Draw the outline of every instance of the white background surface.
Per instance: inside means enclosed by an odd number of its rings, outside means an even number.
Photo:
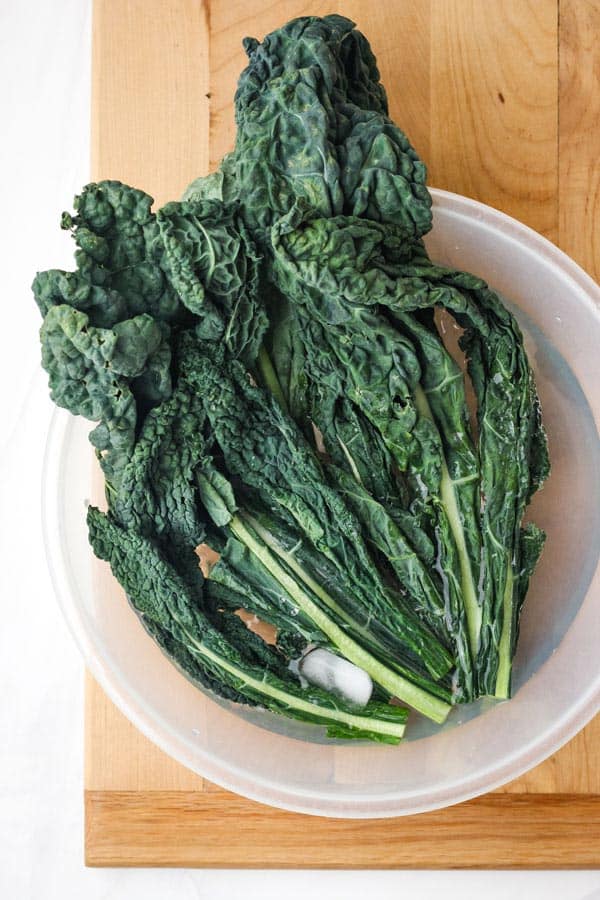
[[[503,898],[600,900],[600,872],[332,872],[192,870],[90,870],[83,868],[82,771],[83,666],[53,596],[43,550],[40,520],[40,491],[43,448],[51,411],[45,378],[39,367],[37,337],[39,317],[28,288],[36,269],[71,266],[72,243],[58,227],[59,216],[88,177],[91,0],[0,0],[0,243],[2,310],[0,333],[0,823],[0,898],[8,900],[121,900],[185,900],[189,898],[263,900],[274,898],[363,898],[367,893],[379,900],[402,897],[499,900]]]

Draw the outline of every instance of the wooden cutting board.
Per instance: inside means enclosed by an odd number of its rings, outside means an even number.
[[[259,37],[296,15],[340,12],[352,18],[371,40],[390,99],[391,110],[429,166],[430,184],[475,197],[514,216],[553,240],[597,278],[600,267],[600,229],[594,227],[600,210],[600,3],[583,0],[382,0],[378,2],[302,0],[216,0],[211,5],[197,0],[95,0],[93,24],[92,178],[117,178],[149,190],[159,203],[178,197],[191,178],[209,171],[234,142],[232,96],[244,59],[240,40],[247,34]],[[255,867],[587,867],[600,865],[600,717],[547,762],[501,790],[442,811],[391,820],[327,820],[276,810],[238,797],[204,781],[167,757],[146,739],[117,711],[93,680],[88,677],[86,699],[85,853],[87,865]]]

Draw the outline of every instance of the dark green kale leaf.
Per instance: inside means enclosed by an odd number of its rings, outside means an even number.
[[[257,303],[257,257],[242,222],[218,204],[170,204],[156,216],[151,211],[151,196],[115,181],[88,185],[74,201],[76,215],[63,214],[62,227],[71,229],[78,248],[76,254],[77,270],[71,273],[54,270],[38,273],[33,284],[34,297],[46,321],[42,329],[43,363],[49,372],[52,395],[58,404],[100,423],[91,435],[107,477],[107,490],[115,490],[122,469],[133,448],[136,437],[148,412],[172,394],[172,348],[177,330],[193,320],[201,333],[224,341],[231,350],[251,364],[255,360],[266,325],[266,315]],[[207,293],[203,309],[191,301]]]
[[[233,355],[240,358],[249,366],[254,365],[267,325],[266,315],[257,298],[258,280],[258,256],[242,220],[232,207],[227,207],[216,201],[169,203],[158,212],[156,217],[165,251],[164,260],[168,270],[170,280],[184,305],[198,317],[197,329],[200,336],[207,339],[221,339]]]
[[[296,307],[287,319],[287,327],[303,340],[303,353],[301,370],[303,398],[306,411],[299,419],[308,421],[311,435],[313,423],[319,431],[325,452],[338,467],[345,469],[385,508],[411,544],[427,564],[433,565],[435,554],[432,540],[423,529],[414,508],[409,511],[412,500],[406,481],[378,426],[382,427],[389,436],[388,422],[403,408],[401,403],[387,413],[381,402],[374,404],[369,399],[378,391],[385,397],[387,386],[393,385],[399,361],[392,345],[387,341],[388,355],[384,351],[383,343],[375,337],[371,342],[359,331],[357,336],[347,329],[340,333],[338,341],[332,330],[310,317],[302,307]],[[285,335],[272,331],[272,352],[281,384],[288,388],[288,382],[282,377],[278,354],[285,345]],[[298,422],[291,394],[287,393],[287,407]],[[359,385],[364,372],[364,391]],[[405,438],[407,445],[411,436],[406,431]]]
[[[461,590],[452,581],[460,570],[464,604],[470,615],[471,649],[476,656],[480,692],[509,696],[515,608],[520,606],[515,585],[520,569],[520,525],[526,504],[548,473],[548,456],[533,375],[523,345],[522,335],[513,316],[482,280],[465,273],[432,264],[419,247],[409,262],[387,241],[387,229],[380,224],[342,217],[303,222],[294,230],[286,230],[298,218],[291,215],[273,231],[275,254],[271,270],[280,290],[327,323],[332,342],[345,334],[349,323],[359,319],[366,328],[363,310],[380,310],[397,323],[399,335],[408,334],[418,344],[430,395],[414,381],[410,384],[411,397],[403,396],[403,416],[417,414],[410,441],[397,440],[402,455],[396,457],[396,447],[386,440],[401,469],[407,465],[425,483],[426,495],[444,515],[443,530],[450,529],[454,545],[443,534],[438,546],[451,553],[444,568],[451,590]],[[460,392],[450,403],[431,392],[441,372],[446,371],[440,384],[454,373],[438,340],[419,328],[419,316],[435,307],[446,309],[466,331],[462,341],[478,404],[478,458],[476,463],[465,430],[464,390],[455,379]],[[477,520],[477,470],[484,506]],[[482,536],[481,563],[477,565],[477,528]],[[375,420],[385,440],[385,418],[382,426]],[[422,462],[436,460],[439,470]],[[412,440],[420,427],[420,440]],[[434,398],[434,411],[427,396]]]
[[[426,567],[410,545],[384,506],[374,499],[359,481],[346,472],[334,466],[329,466],[327,471],[332,482],[361,522],[365,536],[380,552],[395,574],[402,589],[410,598],[410,606],[450,646],[457,626],[448,607],[449,598],[441,595],[435,582]]]
[[[304,345],[304,373],[310,417],[322,433],[325,449],[339,465],[348,469],[363,489],[368,484],[377,503],[383,503],[411,549],[435,570],[433,590],[438,600],[424,604],[422,596],[411,596],[412,607],[425,617],[431,611],[430,627],[437,633],[443,620],[459,666],[459,697],[469,701],[474,694],[472,652],[476,653],[479,616],[476,587],[480,553],[477,549],[470,558],[460,517],[464,511],[470,514],[466,527],[478,534],[478,512],[471,502],[478,489],[476,456],[465,440],[463,453],[454,454],[471,465],[467,482],[450,459],[458,487],[451,483],[440,433],[428,406],[421,380],[427,390],[448,377],[454,378],[456,366],[431,331],[400,330],[377,306],[343,304],[337,294],[324,295],[312,287],[311,280],[287,279],[287,256],[278,285],[296,304],[294,310]],[[360,241],[352,246],[366,268],[384,229],[370,230],[369,223],[354,222]],[[293,248],[312,266],[314,249],[294,237]],[[475,619],[472,649],[469,645],[462,594],[465,589],[467,612]],[[369,504],[362,504],[355,510],[367,535],[372,524],[368,515]],[[336,268],[339,259],[327,257],[328,249],[339,250],[336,241],[332,248],[320,245],[325,267]],[[469,494],[457,515],[454,492]],[[279,276],[279,258],[277,244],[273,277]],[[335,284],[337,270],[324,276]],[[453,393],[461,399],[462,380]],[[434,610],[446,610],[444,621]],[[303,232],[304,236],[313,234],[309,225]],[[430,352],[419,352],[425,342]],[[440,502],[441,491],[449,503]]]
[[[110,497],[112,515],[123,525],[154,540],[185,582],[193,587],[198,577],[198,559],[192,551],[204,539],[216,544],[223,560],[210,573],[216,587],[208,591],[212,611],[232,609],[230,603],[238,603],[284,631],[288,647],[293,634],[303,636],[305,644],[318,638],[320,643],[329,642],[350,659],[368,666],[390,694],[405,696],[439,721],[447,712],[448,690],[433,681],[418,653],[407,648],[407,641],[385,622],[380,626],[346,575],[346,582],[355,593],[357,609],[364,620],[374,619],[366,635],[381,652],[377,639],[381,631],[390,635],[399,659],[394,661],[395,672],[348,638],[328,612],[322,610],[305,573],[288,566],[289,556],[274,552],[254,530],[243,509],[237,509],[247,501],[233,487],[230,478],[241,479],[228,467],[222,472],[212,455],[219,445],[209,415],[213,405],[212,392],[199,377],[204,361],[216,353],[214,343],[201,341],[191,331],[181,336],[178,358],[178,378],[173,396],[147,415],[117,492]],[[425,631],[418,649],[425,648],[432,662],[447,672],[452,657]],[[240,385],[228,381],[230,364],[248,384],[247,374],[238,361],[219,359],[219,380],[226,390],[235,391]],[[250,555],[237,553],[232,537],[244,544]],[[293,497],[297,487],[294,482],[288,486],[288,497]],[[402,620],[399,612],[394,612],[393,625]],[[229,602],[224,597],[225,588],[233,594]],[[329,599],[318,584],[315,589]]]
[[[37,274],[32,285],[35,300],[43,317],[55,306],[67,305],[88,315],[91,325],[102,328],[109,328],[117,322],[127,318],[128,314],[127,306],[122,296],[115,290],[93,284],[78,270],[74,272],[67,272],[59,270],[47,270]]]
[[[226,358],[220,347],[208,342],[195,344],[187,334],[182,343],[181,374],[202,397],[211,434],[220,450],[229,473],[237,478],[266,507],[281,515],[312,543],[316,550],[335,565],[340,575],[356,586],[346,601],[355,608],[352,619],[358,615],[363,622],[379,620],[388,624],[392,633],[396,632],[397,651],[422,662],[435,679],[442,677],[450,667],[451,657],[414,615],[391,601],[364,544],[359,523],[335,491],[328,486],[322,468],[300,433],[275,400],[250,383],[247,373],[239,363]]]
[[[144,312],[164,322],[174,322],[181,318],[183,310],[176,292],[165,274],[164,249],[155,215],[150,211],[154,199],[143,192],[116,181],[104,181],[87,185],[74,201],[75,215],[63,214],[62,227],[71,230],[78,248],[75,256],[80,276],[93,285],[118,294],[125,305],[127,318]]]
[[[156,349],[148,358],[142,373],[131,380],[130,387],[136,400],[138,415],[138,422],[142,421],[149,410],[170,397],[172,390],[171,363],[172,356],[170,339],[171,331],[170,326],[159,320],[155,320],[161,334],[161,341]]]
[[[86,186],[74,202],[76,215],[63,214],[62,227],[72,230],[77,245],[75,273],[54,270],[38,273],[33,283],[34,296],[45,320],[41,332],[43,362],[50,375],[51,390],[56,403],[100,423],[90,437],[99,452],[109,491],[114,488],[133,446],[136,432],[148,411],[171,394],[171,328],[181,321],[185,311],[161,267],[163,252],[155,216],[150,212],[152,197],[118,182],[103,182]]]
[[[302,636],[302,647],[312,643],[326,645],[330,642],[314,623],[293,601],[274,576],[270,574],[245,545],[234,537],[230,537],[216,565],[211,569],[209,578],[206,583],[206,593],[220,604],[234,610],[242,608],[286,633]]]
[[[162,339],[161,330],[149,315],[140,315],[117,323],[110,329],[91,326],[87,314],[65,305],[50,307],[41,328],[42,364],[48,373],[52,399],[58,405],[99,423],[90,436],[101,460],[106,477],[111,483],[118,479],[134,447],[137,418],[135,399],[130,386],[132,380],[142,374],[148,362],[159,348]]]
[[[184,672],[204,686],[229,699],[263,706],[274,712],[329,727],[343,729],[345,737],[397,743],[402,738],[407,713],[402,708],[373,701],[360,708],[315,687],[302,688],[295,676],[285,666],[279,653],[247,630],[238,618],[224,613],[210,619],[203,610],[201,593],[192,591],[152,541],[131,530],[125,530],[96,508],[88,509],[88,525],[91,544],[97,556],[109,562],[113,573],[123,587],[129,599],[150,632]]]
[[[235,99],[237,133],[235,151],[224,160],[220,177],[210,176],[209,184],[194,183],[185,196],[216,196],[227,201],[238,197],[247,223],[260,244],[268,241],[267,230],[301,198],[314,216],[356,215],[396,225],[405,240],[424,235],[431,227],[431,200],[425,185],[426,170],[404,134],[388,117],[387,100],[370,46],[351,21],[339,15],[297,18],[266,37],[260,45],[255,39],[245,39],[249,63],[240,77]]]
[[[257,375],[262,385],[273,393],[283,407],[300,427],[308,441],[314,444],[314,434],[310,414],[310,403],[307,394],[309,383],[306,371],[306,355],[305,336],[303,332],[304,324],[300,319],[294,306],[276,289],[274,285],[263,278],[260,287],[261,296],[266,307],[269,321],[269,329],[265,336],[263,344],[263,353],[259,360]],[[274,372],[261,370],[260,363],[267,359]]]
[[[111,511],[120,524],[148,536],[155,536],[170,542],[195,547],[205,540],[206,530],[201,508],[198,504],[196,473],[210,464],[205,458],[205,441],[203,430],[205,415],[201,399],[193,393],[185,382],[178,380],[174,394],[147,415],[122,476],[118,492],[111,500]]]

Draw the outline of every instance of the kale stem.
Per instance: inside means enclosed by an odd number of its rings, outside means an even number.
[[[513,595],[514,580],[511,562],[508,559],[507,572],[502,607],[503,616],[501,636],[498,648],[498,667],[496,677],[495,696],[500,699],[505,699],[509,697],[510,693],[511,663],[511,642]]]
[[[289,415],[289,408],[279,380],[267,350],[263,343],[259,350],[257,358],[257,367],[263,384],[270,392],[285,412]]]
[[[403,737],[405,727],[404,723],[394,723],[380,720],[375,716],[353,714],[340,709],[331,709],[297,697],[265,680],[258,680],[223,657],[215,653],[204,644],[194,640],[193,636],[186,632],[188,637],[196,647],[190,647],[191,652],[208,658],[216,665],[235,677],[244,685],[260,694],[273,699],[285,707],[335,722],[340,722],[352,728],[389,736],[399,740]]]
[[[363,636],[368,637],[364,630],[335,600],[321,585],[312,578],[309,574],[298,562],[294,555],[281,547],[272,533],[265,528],[252,516],[242,511],[240,514],[267,546],[271,550],[284,561],[289,568],[300,578],[313,594],[317,596],[326,606],[343,619],[357,631],[362,632]]]
[[[442,455],[441,466],[441,474],[440,495],[455,542],[459,558],[461,574],[461,586],[468,627],[470,648],[475,661],[478,649],[482,615],[466,543],[463,525],[456,497],[455,485],[450,476],[444,454]],[[419,414],[427,418],[437,427],[425,393],[421,386],[417,385],[415,392],[415,404]]]
[[[364,670],[393,696],[398,698],[437,723],[442,723],[447,717],[450,706],[386,667],[358,644],[323,611],[298,584],[279,563],[269,550],[244,523],[240,517],[236,515],[231,519],[230,528],[234,535],[251,550],[306,614],[343,654],[350,661]]]

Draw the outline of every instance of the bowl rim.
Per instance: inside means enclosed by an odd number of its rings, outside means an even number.
[[[76,420],[67,411],[55,408],[52,415],[43,459],[41,508],[43,537],[48,568],[55,595],[68,626],[90,672],[114,704],[140,732],[168,755],[192,771],[227,789],[257,802],[291,811],[327,817],[356,818],[390,818],[430,811],[463,802],[498,788],[536,766],[563,746],[600,711],[600,672],[576,704],[524,748],[517,748],[499,764],[480,771],[478,775],[461,779],[461,788],[455,791],[452,783],[423,799],[422,792],[416,791],[411,803],[411,794],[405,791],[366,798],[341,790],[326,798],[316,795],[308,788],[295,785],[293,789],[274,784],[263,777],[253,776],[233,765],[225,765],[211,753],[196,745],[178,739],[176,743],[155,722],[150,707],[102,657],[98,642],[86,626],[85,618],[72,599],[69,581],[63,563],[64,547],[56,491],[57,479],[49,476],[60,471],[63,444]],[[525,238],[532,253],[543,258],[549,266],[557,267],[587,295],[596,313],[600,313],[600,287],[576,262],[547,239],[519,221],[492,207],[473,199],[441,189],[430,188],[434,209],[450,204],[464,215],[486,216],[485,227],[502,231],[520,244]]]

